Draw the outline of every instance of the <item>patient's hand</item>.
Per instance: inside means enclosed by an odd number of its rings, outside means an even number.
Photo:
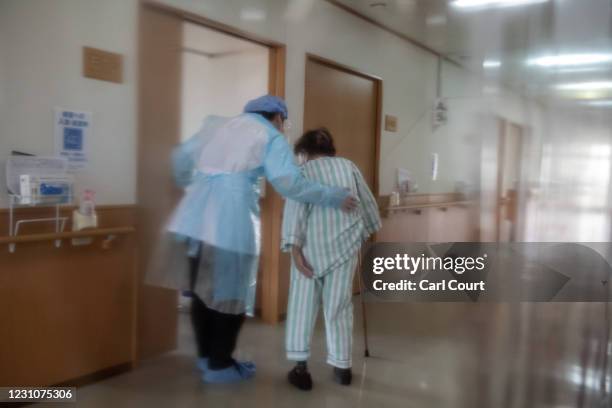
[[[314,274],[312,267],[308,262],[304,256],[301,247],[295,246],[295,244],[292,248],[292,255],[294,263],[297,268],[304,276],[308,278],[312,278]]]
[[[351,195],[350,194],[343,202],[341,206],[342,211],[348,213],[352,212],[356,210],[359,204],[359,202],[356,198]]]

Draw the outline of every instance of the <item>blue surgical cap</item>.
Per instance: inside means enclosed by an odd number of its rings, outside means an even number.
[[[252,100],[251,100],[245,105],[244,110],[245,113],[260,112],[276,113],[280,113],[284,121],[288,116],[287,107],[283,99],[275,96],[269,95],[265,95]]]

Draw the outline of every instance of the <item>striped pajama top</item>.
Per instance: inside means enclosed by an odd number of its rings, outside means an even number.
[[[335,157],[324,157],[308,161],[301,167],[306,179],[330,186],[342,187],[350,191],[360,202],[357,210],[349,213],[333,208],[300,203],[292,200],[286,200],[283,218],[281,247],[282,251],[289,251],[292,245],[301,246],[305,257],[313,268],[315,275],[319,277],[324,275],[350,259],[370,235],[380,229],[381,223],[377,203],[356,165],[347,159]]]

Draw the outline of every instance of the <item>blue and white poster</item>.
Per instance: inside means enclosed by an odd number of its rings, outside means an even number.
[[[85,168],[88,162],[88,141],[91,135],[92,117],[92,113],[67,110],[57,108],[55,111],[55,128],[56,154],[67,159],[69,171],[76,171]]]

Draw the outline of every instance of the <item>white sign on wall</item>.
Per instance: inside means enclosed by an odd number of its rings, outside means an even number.
[[[446,124],[448,119],[448,104],[446,98],[437,98],[434,104],[432,119],[432,124],[434,130],[441,126]]]
[[[69,171],[75,171],[85,168],[88,162],[88,143],[91,135],[92,117],[92,113],[67,110],[56,108],[55,113],[55,131],[56,153],[59,157],[67,158]]]
[[[438,177],[438,169],[439,157],[438,153],[432,153],[431,156],[431,179],[432,181],[436,181]]]

